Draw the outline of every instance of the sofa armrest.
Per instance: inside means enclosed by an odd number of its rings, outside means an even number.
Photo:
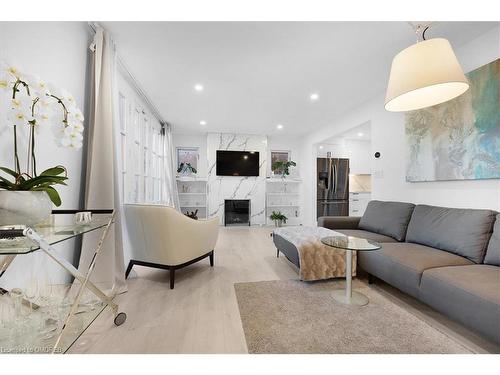
[[[358,227],[361,217],[334,216],[325,216],[318,218],[318,226],[323,227],[334,230],[337,229],[358,229]]]

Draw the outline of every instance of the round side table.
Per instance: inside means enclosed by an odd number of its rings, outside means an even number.
[[[346,304],[359,306],[363,306],[369,303],[369,299],[364,294],[352,290],[352,251],[372,251],[380,249],[382,247],[376,242],[364,239],[350,236],[329,236],[321,239],[321,242],[326,245],[335,249],[343,249],[346,253],[346,291],[338,290],[333,291],[333,298],[337,301]]]

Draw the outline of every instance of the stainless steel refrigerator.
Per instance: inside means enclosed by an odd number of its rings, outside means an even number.
[[[317,217],[324,216],[349,216],[349,159],[339,158],[317,158]]]

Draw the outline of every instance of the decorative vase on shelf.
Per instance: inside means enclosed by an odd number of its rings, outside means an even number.
[[[276,227],[281,227],[284,225],[282,224],[286,224],[288,218],[283,214],[279,211],[278,212],[274,211],[273,210],[271,216],[270,214],[270,219],[273,220]]]
[[[191,177],[193,174],[196,178],[197,170],[189,163],[187,163],[181,162],[177,170],[177,173],[179,173],[181,177]]]
[[[0,193],[0,226],[7,225],[35,225],[48,219],[51,214],[53,205],[51,199],[45,191],[6,191],[2,190]]]

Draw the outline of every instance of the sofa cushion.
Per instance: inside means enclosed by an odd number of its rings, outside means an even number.
[[[496,220],[494,226],[493,233],[490,239],[487,249],[484,261],[485,264],[500,266],[500,214],[496,216]]]
[[[361,218],[360,217],[344,216],[324,216],[318,218],[318,226],[319,226],[334,230],[339,229],[357,229]]]
[[[407,242],[418,243],[454,253],[465,257],[476,263],[482,263],[491,233],[494,219],[494,212],[490,210],[448,208],[423,205],[417,205],[414,210],[409,224],[406,239]]]
[[[368,231],[357,229],[335,229],[335,231],[346,235],[349,236],[357,237],[366,239],[374,241],[380,243],[393,242],[397,242],[394,238],[380,234]]]
[[[500,267],[485,265],[462,266],[437,268],[425,270],[422,276],[420,298],[428,305],[479,332],[500,344]]]
[[[386,202],[373,200],[369,202],[364,214],[359,223],[359,229],[362,229],[392,237],[399,241],[404,241],[407,229],[407,227],[415,205],[409,203],[397,202]]]
[[[367,272],[381,279],[395,287],[413,296],[418,298],[421,277],[423,272],[428,269],[438,267],[461,265],[469,265],[474,263],[464,258],[454,254],[422,245],[409,243],[383,243],[381,250],[369,251],[358,251],[358,263]]]

